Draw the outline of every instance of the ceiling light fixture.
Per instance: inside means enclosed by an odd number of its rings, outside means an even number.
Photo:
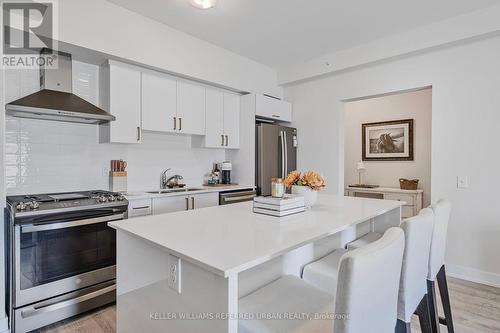
[[[214,7],[216,4],[217,0],[189,0],[190,4],[195,7],[201,9],[208,9]]]

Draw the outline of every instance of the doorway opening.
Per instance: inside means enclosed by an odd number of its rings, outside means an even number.
[[[429,205],[431,200],[432,87],[426,87],[411,90],[348,100],[344,101],[343,128],[344,155],[343,166],[345,194],[349,195],[402,200],[406,202],[407,210],[403,209],[403,215],[412,215],[420,209]],[[411,180],[418,180],[417,191],[403,190],[415,187],[415,182],[399,181],[402,179]],[[418,194],[410,197],[409,194]]]

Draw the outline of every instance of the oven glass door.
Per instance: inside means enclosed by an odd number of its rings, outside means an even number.
[[[107,226],[107,222],[114,219],[110,218],[95,218],[72,222],[24,226],[20,228],[18,249],[19,253],[19,279],[20,289],[24,290],[102,268],[108,267],[116,264],[116,241],[115,230]]]
[[[115,230],[108,227],[106,222],[98,224],[52,230],[28,232],[20,234],[20,257],[21,289],[25,289],[62,279],[112,265],[116,264],[116,244]]]

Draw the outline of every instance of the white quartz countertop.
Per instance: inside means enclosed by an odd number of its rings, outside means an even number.
[[[400,207],[400,202],[395,201],[358,198],[319,194],[317,204],[308,211],[283,218],[279,218],[252,213],[252,202],[206,208],[110,222],[109,226],[136,236],[163,248],[170,253],[226,277],[231,274],[240,272],[260,264],[308,243],[342,231],[353,225],[360,223]]]
[[[160,198],[172,196],[176,196],[189,194],[192,195],[205,193],[216,192],[221,192],[237,190],[255,189],[255,186],[251,185],[225,185],[223,186],[189,186],[186,188],[194,188],[198,190],[194,191],[178,191],[167,193],[158,193],[158,190],[151,190],[131,191],[124,194],[129,201],[143,199]]]

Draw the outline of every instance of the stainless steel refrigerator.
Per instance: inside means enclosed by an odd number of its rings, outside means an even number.
[[[297,130],[293,128],[266,123],[257,123],[256,128],[256,186],[258,195],[271,195],[271,182],[272,178],[284,178],[291,171],[296,170],[297,152],[296,154],[297,140]]]

